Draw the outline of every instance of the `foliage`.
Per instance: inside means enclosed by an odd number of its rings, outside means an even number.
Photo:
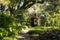
[[[15,17],[8,12],[0,12],[0,38],[4,39],[6,37],[13,37],[11,38],[17,37],[15,36],[19,34],[18,33],[22,30],[27,28],[28,27],[23,25],[27,25],[25,24],[22,25],[24,26],[18,26],[21,24],[18,24],[17,20],[16,22],[16,18],[13,18]],[[21,20],[25,22],[27,22],[25,18],[25,20],[22,18]],[[22,16],[24,15],[24,17],[25,17],[24,13]],[[6,40],[7,40],[7,39],[6,38]]]
[[[12,16],[8,15],[10,13],[6,14],[8,13],[0,13],[0,21],[1,21],[0,25],[1,23],[0,27],[5,27],[5,28],[10,26],[14,26],[15,24],[14,25],[15,21],[15,20]],[[7,22],[7,20],[8,20],[8,21]]]
[[[60,16],[59,17],[60,13],[59,10],[60,12],[60,10],[58,6],[56,7],[57,9],[56,8],[57,12],[55,11],[54,13],[53,11],[48,13],[46,16],[47,16],[47,21],[51,23],[49,24],[52,26],[60,26],[59,24],[60,22],[59,23],[60,18],[59,20]]]
[[[31,7],[32,5],[36,4],[36,6],[37,8],[35,9],[39,10],[37,14],[41,17],[42,22],[41,20],[42,25],[40,26],[44,25],[44,26],[44,29],[43,27],[39,28],[34,28],[36,29],[40,29],[38,30],[33,30],[29,31],[29,34],[35,34],[41,33],[41,31],[49,29],[49,28],[50,27],[52,27],[50,29],[53,28],[59,27],[58,28],[60,27],[60,5],[59,7],[60,3],[59,0],[23,0],[25,1],[19,0],[0,0],[0,4],[2,4],[2,7],[0,9],[0,38],[3,39],[6,37],[15,37],[18,33],[19,31],[24,29],[27,28],[28,28],[29,22],[29,15],[27,11],[27,9]],[[40,14],[43,14],[44,12],[45,16],[43,19],[43,16],[42,18]],[[5,40],[10,40],[8,38]],[[23,1],[23,5],[21,4]],[[45,27],[45,26],[50,26],[48,27]],[[22,5],[21,7],[19,6]],[[2,12],[1,10],[2,8]],[[6,8],[5,9],[5,7],[6,7]],[[34,8],[34,7],[33,6],[33,8]],[[34,32],[35,33],[33,33],[33,32]]]
[[[16,16],[15,16],[17,20],[18,24],[20,24],[20,26],[27,25],[27,21],[30,19],[28,19],[29,15],[28,17],[28,12],[24,10],[17,10],[15,13]]]
[[[16,22],[14,17],[9,14],[11,13],[7,13],[1,12],[0,15],[0,37],[2,37],[3,38],[9,36],[7,37],[13,36],[11,37],[16,37],[14,36],[19,33],[18,32],[16,29],[17,27],[16,26]]]
[[[1,2],[3,5],[7,5],[11,2],[8,0],[0,0],[0,4]]]
[[[48,1],[44,1],[44,3],[43,4],[38,4],[38,6],[37,7],[39,7],[39,9],[43,9],[43,10],[39,10],[39,14],[43,14],[44,13],[46,15],[45,20],[44,19],[42,20],[43,22],[42,23],[43,25],[45,25],[45,26],[60,26],[59,24],[60,22],[59,21],[60,19],[59,18],[60,18],[60,16],[58,17],[58,15],[60,15],[60,12],[59,12],[60,11],[60,6],[59,6],[60,4],[58,2],[56,2],[57,0],[54,1],[51,1],[51,0]],[[59,0],[58,1],[59,1]],[[46,20],[46,21],[45,20]],[[44,22],[45,21],[45,22]],[[58,22],[59,22],[59,23]],[[45,23],[45,24],[44,24]]]

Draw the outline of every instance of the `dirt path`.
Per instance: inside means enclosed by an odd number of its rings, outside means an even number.
[[[33,28],[28,28],[28,29],[21,31],[19,35],[17,36],[17,40],[30,40],[29,37],[30,36],[26,33],[32,29]]]

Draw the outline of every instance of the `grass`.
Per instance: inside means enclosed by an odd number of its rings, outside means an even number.
[[[33,27],[32,30],[43,30],[54,29],[60,29],[59,27],[47,26],[49,27],[43,26],[35,26],[37,27]]]
[[[4,37],[4,39],[2,40],[14,40],[14,38],[10,37]]]
[[[39,34],[47,30],[52,29],[60,29],[59,27],[47,26],[49,27],[43,26],[35,26],[37,27],[33,27],[28,33],[29,34]]]

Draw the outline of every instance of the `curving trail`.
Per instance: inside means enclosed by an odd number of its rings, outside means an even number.
[[[17,37],[17,40],[30,40],[29,35],[26,33],[28,32],[33,28],[29,28],[25,30],[22,30]]]

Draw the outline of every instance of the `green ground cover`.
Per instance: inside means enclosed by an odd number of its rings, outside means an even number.
[[[38,27],[34,27],[27,33],[30,34],[39,34],[44,32],[45,31],[54,29],[58,29],[59,31],[60,28],[59,27],[47,26],[49,27],[43,26],[36,26]]]
[[[58,27],[48,26],[50,27],[37,27],[31,28],[33,29],[29,31],[28,34],[35,40],[35,39],[38,40],[38,39],[41,40],[59,40],[60,38],[59,34],[60,36],[60,28]],[[37,37],[37,35],[38,35],[38,36]]]

